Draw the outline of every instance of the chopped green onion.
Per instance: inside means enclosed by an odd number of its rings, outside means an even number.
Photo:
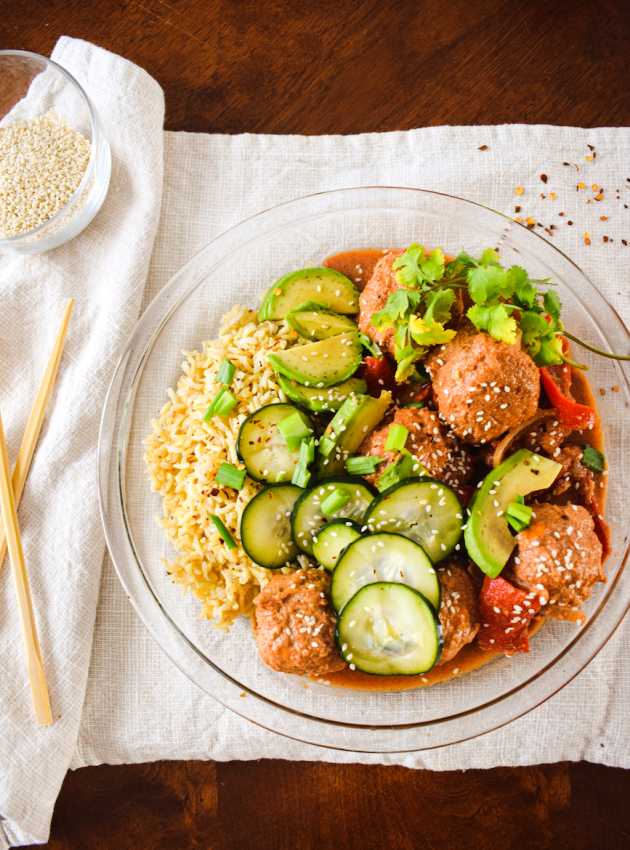
[[[287,417],[279,422],[277,426],[291,451],[297,450],[300,446],[301,442],[312,434],[312,429],[304,420],[299,412],[296,411]]]
[[[218,393],[210,405],[204,416],[204,420],[208,421],[215,416],[225,417],[232,411],[237,404],[237,400],[227,388],[223,387]]]
[[[359,333],[359,340],[364,348],[369,351],[372,356],[379,358],[383,357],[383,352],[377,343],[371,339],[368,335],[364,333]]]
[[[386,468],[376,481],[376,486],[380,493],[407,478],[424,473],[425,471],[423,466],[415,457],[406,452]]]
[[[526,528],[530,525],[533,515],[533,511],[531,507],[524,504],[523,497],[517,496],[515,500],[508,505],[506,512],[507,522],[515,531],[519,532]]]
[[[299,487],[305,488],[308,484],[311,478],[311,473],[308,469],[309,464],[314,460],[315,454],[315,440],[312,436],[311,438],[302,440],[300,444],[300,451],[298,463],[294,470],[292,478],[292,484]]]
[[[229,549],[235,549],[237,544],[234,539],[220,518],[215,515],[211,515],[211,520],[220,536]]]
[[[229,360],[225,359],[220,364],[217,375],[217,381],[227,386],[231,384],[235,374],[236,368]]]
[[[581,460],[582,464],[591,470],[600,473],[604,471],[605,467],[605,457],[598,449],[588,445],[584,447],[584,448]]]
[[[320,438],[318,448],[319,454],[326,458],[328,458],[335,448],[336,444],[335,440],[328,436],[322,435]]]
[[[417,402],[410,402],[406,404],[402,405],[403,409],[421,409],[425,407],[425,402],[419,401],[415,401]]]
[[[379,456],[356,456],[347,458],[345,465],[347,472],[352,475],[360,475],[360,476],[372,474],[374,473],[377,467],[383,460],[383,458]]]
[[[385,451],[402,451],[405,447],[406,442],[409,432],[406,427],[397,423],[395,423],[390,426],[387,436],[385,447]]]
[[[324,498],[320,505],[320,510],[323,515],[327,517],[331,516],[347,504],[351,500],[351,495],[345,488],[335,488],[331,493]]]
[[[222,463],[216,473],[215,480],[218,484],[238,490],[242,489],[246,476],[246,470],[241,470],[230,463]]]

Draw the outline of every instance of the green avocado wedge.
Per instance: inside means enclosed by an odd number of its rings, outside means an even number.
[[[515,545],[515,539],[509,529],[506,516],[507,507],[518,496],[525,496],[533,492],[549,488],[554,482],[562,468],[560,463],[522,448],[509,457],[487,475],[469,507],[469,514],[464,534],[464,541],[469,556],[485,574],[492,578],[497,577],[508,562]]]
[[[382,391],[378,399],[368,395],[359,394],[347,397],[328,425],[319,441],[317,467],[319,476],[326,477],[341,474],[344,470],[347,457],[355,453],[365,438],[381,421],[390,405],[392,397],[390,391]]]
[[[351,377],[360,365],[362,358],[362,347],[357,333],[345,333],[337,336],[271,353],[267,355],[269,362],[277,373],[306,386],[321,388],[341,383]]]
[[[365,380],[357,378],[351,378],[341,383],[325,388],[306,387],[279,374],[278,381],[281,389],[287,398],[301,407],[313,412],[335,412],[349,396],[366,393],[367,387]]]
[[[322,307],[312,302],[308,302],[287,314],[286,318],[291,327],[303,338],[310,340],[322,340],[346,332],[359,331],[353,319]]]
[[[284,319],[290,311],[296,309],[306,302],[315,302],[322,307],[341,314],[356,314],[359,309],[359,293],[353,282],[349,278],[337,271],[323,267],[314,267],[292,272],[282,277],[273,284],[264,297],[258,315],[259,321]]]

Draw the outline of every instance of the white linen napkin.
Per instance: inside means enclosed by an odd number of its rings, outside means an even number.
[[[94,476],[95,426],[84,401],[100,406],[103,384],[88,380],[89,369],[81,368],[81,341],[90,322],[92,344],[110,357],[135,318],[143,280],[142,265],[152,248],[154,220],[159,205],[161,97],[156,85],[129,63],[84,43],[63,39],[54,56],[84,81],[108,126],[105,113],[133,122],[134,154],[131,158],[124,134],[108,132],[118,166],[106,207],[78,242],[40,260],[43,275],[73,257],[63,295],[86,290],[86,299],[100,294],[98,317],[91,312],[71,338],[63,372],[67,401],[55,404],[53,417],[64,410],[56,431],[58,467],[47,463],[52,432],[48,428],[26,491],[56,505],[55,522],[67,543],[64,519],[75,510],[76,555],[61,569],[49,550],[60,543],[47,524],[37,527],[35,502],[24,503],[22,525],[28,525],[29,562],[40,577],[33,594],[55,609],[56,619],[83,610],[86,642],[60,643],[55,622],[45,623],[42,632],[54,703],[60,706],[68,723],[50,748],[23,719],[18,726],[0,719],[0,737],[20,738],[0,780],[0,821],[9,843],[46,839],[53,802],[75,740],[72,765],[147,761],[168,758],[235,759],[278,758],[395,763],[440,770],[583,759],[630,767],[628,727],[630,624],[626,623],[588,669],[551,701],[509,727],[471,742],[422,754],[371,756],[328,751],[286,740],[239,719],[188,682],[159,649],[130,607],[107,558],[101,578],[98,561],[103,549],[96,518]],[[610,200],[577,209],[575,179],[562,160],[584,160],[589,142],[598,149],[592,180],[608,187],[621,186],[630,199],[625,170],[630,159],[630,130],[512,126],[454,127],[343,137],[229,136],[165,133],[163,206],[144,303],[151,299],[181,265],[214,236],[246,216],[302,194],[345,186],[382,183],[432,188],[468,197],[509,213],[518,203],[538,221],[559,223],[554,241],[583,267],[627,320],[630,316],[630,293],[621,285],[630,271],[630,252],[619,240],[630,237],[630,213]],[[87,691],[77,740],[77,729],[99,578],[101,583]],[[153,179],[140,196],[123,179],[124,170],[136,177],[142,165]],[[0,378],[18,393],[15,364],[25,369],[23,359],[10,350],[14,367],[0,370]],[[61,475],[65,471],[72,481],[87,480],[82,511]],[[558,199],[542,201],[540,173],[546,173]],[[13,690],[25,690],[17,645]],[[560,227],[557,210],[575,210],[575,225]],[[1,635],[17,644],[16,626],[0,622]],[[9,610],[12,596],[0,575],[3,610]],[[126,286],[119,266],[137,257]],[[120,234],[114,227],[124,208],[130,224]],[[25,415],[25,405],[16,403],[7,419]],[[18,693],[11,702],[22,701],[29,713],[28,694]],[[59,593],[60,574],[74,591]],[[74,427],[73,410],[82,415],[83,430]],[[581,235],[590,229],[593,242],[587,249]],[[37,558],[37,540],[51,560]],[[101,257],[107,240],[110,264],[105,266]],[[111,358],[97,377],[110,375]],[[513,196],[517,184],[525,188],[523,198]],[[16,276],[23,275],[24,261],[17,261]],[[603,233],[615,238],[614,244],[601,242]],[[95,255],[91,242],[96,239],[102,251]],[[610,213],[604,228],[597,216]]]
[[[0,642],[2,649],[2,675],[0,679],[0,848],[46,839],[55,798],[74,752],[85,692],[104,546],[98,511],[96,481],[96,447],[102,402],[120,348],[138,316],[159,215],[162,189],[164,104],[162,90],[143,70],[82,42],[62,38],[52,55],[89,91],[112,149],[113,169],[108,199],[90,227],[74,241],[40,257],[0,257],[0,404],[13,458],[59,325],[66,298],[77,299],[58,382],[24,494],[20,515],[26,557],[55,723],[46,729],[37,726],[33,715],[13,584],[7,562],[0,574]]]

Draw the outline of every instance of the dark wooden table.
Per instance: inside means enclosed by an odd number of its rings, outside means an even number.
[[[49,54],[61,33],[85,38],[139,63],[160,81],[167,95],[167,128],[213,132],[329,133],[404,129],[428,124],[526,122],[592,126],[630,124],[629,52],[630,4],[627,0],[554,0],[368,0],[240,0],[0,0],[0,47],[17,47]],[[630,773],[584,764],[439,774],[395,768],[321,765],[274,761],[257,763],[181,763],[85,769],[68,775],[57,806],[49,849],[159,850],[247,850],[328,848],[462,850],[472,848],[589,850],[630,848]]]

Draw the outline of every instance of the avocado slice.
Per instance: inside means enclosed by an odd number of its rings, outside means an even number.
[[[515,539],[509,529],[506,516],[507,507],[518,496],[525,496],[532,492],[549,488],[557,477],[561,469],[561,464],[523,448],[510,456],[486,476],[480,488],[476,493],[469,508],[469,514],[464,535],[465,546],[471,558],[485,574],[492,578],[497,577],[508,561],[515,544]]]
[[[279,374],[278,382],[286,397],[295,403],[313,412],[337,411],[348,396],[365,393],[367,389],[366,381],[356,378],[351,378],[339,384],[326,388],[306,387]]]
[[[307,303],[288,313],[286,319],[290,325],[301,337],[312,340],[320,340],[346,332],[358,332],[357,324],[350,318],[342,315],[312,302]]]
[[[259,321],[283,319],[291,311],[308,301],[314,302],[337,313],[348,314],[356,314],[359,309],[359,293],[353,282],[347,277],[334,269],[315,267],[292,272],[282,277],[272,285],[264,297],[258,315]]]
[[[307,386],[321,388],[340,383],[351,377],[361,363],[362,357],[362,347],[357,333],[345,333],[334,337],[268,354],[267,357],[274,370],[278,373]]]
[[[318,451],[318,474],[324,477],[336,475],[343,471],[346,458],[357,450],[365,438],[379,423],[384,416],[391,402],[391,393],[383,390],[378,399],[368,395],[356,395],[348,397],[341,406],[327,427],[319,442]]]

